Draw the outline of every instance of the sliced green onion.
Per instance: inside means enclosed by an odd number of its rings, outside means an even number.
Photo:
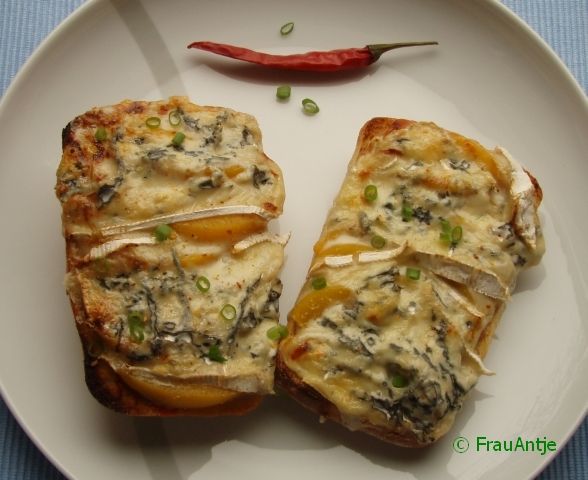
[[[291,33],[293,31],[294,27],[294,22],[288,22],[281,27],[280,30],[281,35],[287,35]]]
[[[161,123],[161,121],[159,117],[149,117],[145,122],[148,127],[153,129],[159,127]]]
[[[206,278],[207,277],[201,276],[197,278],[196,282],[196,286],[200,291],[204,293],[208,291],[210,288],[210,281]]]
[[[378,235],[374,235],[371,239],[370,244],[371,242],[372,247],[379,249],[383,248],[386,244],[386,241],[382,236]]]
[[[236,317],[237,313],[236,309],[233,305],[229,304],[225,304],[222,308],[220,312],[220,314],[225,320],[229,321],[233,321]]]
[[[441,224],[442,231],[440,234],[440,240],[443,242],[448,244],[452,247],[456,247],[462,239],[463,235],[463,230],[461,226],[452,227],[449,221],[442,219]]]
[[[99,141],[103,141],[107,139],[107,132],[105,128],[103,127],[98,127],[95,132],[95,139]]]
[[[304,113],[308,115],[313,115],[319,112],[319,108],[317,104],[312,99],[306,98],[302,100],[302,104]]]
[[[444,219],[441,219],[441,227],[442,231],[440,234],[440,240],[445,243],[450,244],[451,242],[451,226],[450,222]]]
[[[276,93],[276,97],[281,100],[284,100],[289,98],[291,94],[291,87],[288,85],[282,85],[277,87]]]
[[[144,338],[144,325],[143,316],[142,312],[136,311],[130,311],[127,317],[131,339],[134,343],[139,343],[143,342]]]
[[[312,280],[311,284],[313,289],[316,290],[320,290],[326,287],[327,286],[327,282],[325,278],[323,277],[317,277]]]
[[[409,383],[408,379],[404,376],[400,374],[397,374],[392,377],[392,386],[396,388],[403,388],[407,387]]]
[[[161,224],[156,227],[154,231],[154,235],[155,235],[157,241],[162,242],[168,239],[173,231],[171,227],[170,226],[165,224]]]
[[[364,197],[367,201],[372,202],[376,200],[378,196],[378,190],[376,186],[374,185],[369,185],[365,187],[364,192]]]
[[[452,233],[451,232],[451,227],[450,222],[444,219],[441,221],[442,232],[448,234]]]
[[[454,247],[455,246],[461,241],[463,234],[463,230],[461,226],[455,226],[451,231],[451,243]]]
[[[288,333],[288,330],[286,326],[282,325],[276,325],[267,330],[267,337],[273,341],[277,341],[287,337]]]
[[[411,279],[414,280],[419,280],[421,271],[419,269],[415,268],[407,267],[406,272],[406,276]]]
[[[405,223],[406,222],[410,221],[413,217],[414,212],[412,207],[409,204],[405,203],[402,207],[401,213],[402,219]]]
[[[222,355],[218,346],[219,345],[212,345],[209,349],[207,356],[212,361],[222,363],[226,361],[226,358]]]
[[[183,142],[185,139],[185,134],[181,132],[176,132],[175,136],[173,138],[171,143],[175,146],[180,146]]]
[[[176,126],[180,125],[181,121],[181,115],[179,111],[177,110],[173,110],[169,112],[168,118],[170,125],[175,126]]]

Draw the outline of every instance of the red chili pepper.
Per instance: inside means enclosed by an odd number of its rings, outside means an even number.
[[[236,59],[270,67],[303,71],[324,72],[337,71],[365,67],[377,61],[382,54],[390,50],[412,46],[437,45],[439,42],[412,42],[368,45],[362,48],[354,48],[325,51],[313,51],[301,54],[281,55],[267,54],[236,46],[205,41],[190,43],[189,48],[195,48]]]

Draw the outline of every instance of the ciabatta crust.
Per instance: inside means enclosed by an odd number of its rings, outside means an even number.
[[[430,445],[448,432],[460,407],[481,374],[492,374],[482,363],[520,270],[537,263],[545,250],[536,211],[543,196],[537,180],[519,166],[504,149],[488,150],[475,141],[443,129],[432,123],[390,118],[374,118],[362,128],[340,192],[334,202],[315,248],[307,280],[288,319],[289,337],[280,344],[276,366],[276,382],[303,406],[323,417],[397,445],[415,448]]]

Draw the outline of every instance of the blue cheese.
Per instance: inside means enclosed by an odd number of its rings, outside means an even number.
[[[63,157],[58,171],[56,193],[63,206],[63,225],[68,247],[68,271],[66,284],[86,352],[92,358],[87,370],[104,361],[135,393],[157,403],[160,407],[203,408],[234,399],[234,395],[251,393],[259,395],[273,393],[273,376],[277,342],[266,335],[279,321],[279,300],[282,289],[279,275],[284,259],[284,248],[289,238],[268,234],[267,223],[281,214],[284,198],[284,186],[280,168],[263,152],[259,127],[253,117],[225,108],[196,106],[181,96],[158,102],[125,102],[109,107],[96,108],[73,120],[65,129]],[[106,139],[96,140],[95,131],[98,127],[106,129]],[[111,406],[121,399],[107,399]]]
[[[351,429],[360,429],[403,445],[416,446],[432,443],[448,431],[467,394],[482,375],[493,374],[482,362],[493,331],[514,288],[518,272],[541,259],[544,248],[537,217],[537,191],[525,171],[502,149],[490,151],[473,141],[430,124],[390,119],[374,119],[364,126],[346,176],[326,220],[307,279],[288,321],[292,334],[280,345],[280,356],[286,369],[336,407],[338,419]],[[325,289],[313,290],[313,278],[324,278]],[[367,185],[378,192],[376,198],[364,198]],[[296,396],[304,389],[297,382],[292,390]]]

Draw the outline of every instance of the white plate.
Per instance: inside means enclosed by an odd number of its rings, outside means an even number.
[[[74,478],[89,479],[310,478],[471,478],[525,478],[537,472],[553,456],[534,453],[454,453],[451,441],[460,434],[471,440],[480,435],[499,440],[546,437],[561,446],[585,413],[588,387],[588,319],[586,191],[588,138],[588,108],[583,93],[549,49],[498,2],[487,0],[312,0],[292,1],[248,0],[142,1],[91,1],[64,23],[32,58],[7,93],[0,108],[0,209],[3,221],[0,308],[0,383],[7,403],[33,439],[63,472]],[[152,99],[185,93],[198,103],[223,105],[254,114],[262,127],[266,152],[283,167],[288,195],[280,230],[293,232],[284,273],[283,313],[288,311],[304,277],[311,250],[351,155],[359,128],[370,117],[381,115],[433,121],[490,145],[504,145],[538,177],[546,194],[542,211],[548,249],[542,265],[525,274],[499,328],[486,363],[499,375],[481,380],[447,438],[422,452],[398,449],[333,425],[320,425],[315,417],[282,396],[270,399],[254,414],[238,419],[131,419],[106,411],[91,398],[83,382],[81,352],[63,287],[64,244],[60,234],[60,209],[52,191],[60,153],[60,130],[71,118],[93,106],[115,103],[125,98]],[[441,46],[388,53],[371,69],[332,77],[266,71],[184,48],[191,41],[208,39],[282,53],[353,46],[392,41],[437,39]],[[315,99],[322,109],[315,118],[301,114],[299,101],[306,96]],[[273,99],[276,84],[293,84],[293,98],[283,105]],[[294,32],[284,39],[277,29],[289,20],[297,23]]]

